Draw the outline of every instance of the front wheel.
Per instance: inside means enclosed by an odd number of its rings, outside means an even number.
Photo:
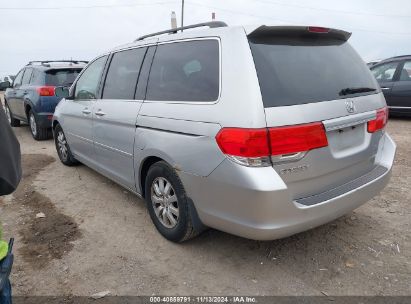
[[[29,120],[30,130],[32,135],[35,140],[43,140],[48,139],[49,135],[49,131],[48,128],[45,128],[39,127],[35,116],[33,111],[31,109],[28,114]]]
[[[145,187],[145,196],[150,216],[158,231],[167,239],[174,242],[182,242],[195,237],[198,233],[193,225],[193,221],[189,207],[189,203],[182,183],[173,168],[163,161],[161,161],[152,165],[149,170],[146,178]]]
[[[70,148],[64,133],[63,130],[60,125],[55,126],[54,135],[54,139],[56,148],[59,158],[64,165],[69,166],[73,166],[77,164],[78,164],[78,162],[74,157],[71,152]]]
[[[12,127],[19,127],[20,125],[20,120],[14,118],[12,113],[7,103],[5,103],[5,112],[7,119],[9,123]]]

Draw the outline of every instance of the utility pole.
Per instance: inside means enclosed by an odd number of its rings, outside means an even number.
[[[184,0],[182,0],[181,13],[181,27],[185,26],[184,25]],[[182,29],[181,31],[183,31]]]

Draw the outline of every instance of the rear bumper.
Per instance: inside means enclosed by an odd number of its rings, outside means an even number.
[[[36,116],[36,121],[38,126],[42,128],[50,128],[52,127],[52,123],[53,113],[37,113]]]
[[[281,238],[316,227],[333,220],[360,206],[371,199],[381,191],[389,181],[396,148],[395,144],[386,133],[381,141],[378,154],[376,158],[376,165],[384,167],[386,170],[376,178],[358,187],[321,202],[311,205],[304,205],[292,200],[286,185],[275,171],[271,167],[261,168],[251,168],[238,165],[226,159],[207,177],[200,177],[180,172],[180,176],[188,194],[193,200],[200,218],[205,225],[236,235],[252,239],[263,240],[269,240]]]
[[[394,115],[398,115],[411,116],[411,107],[404,107],[388,106],[389,110],[389,114]]]

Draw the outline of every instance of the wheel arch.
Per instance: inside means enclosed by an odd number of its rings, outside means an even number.
[[[26,102],[24,106],[25,112],[27,118],[27,122],[29,119],[29,114],[30,110],[34,109],[33,108],[31,104]]]
[[[56,126],[60,124],[58,120],[53,120],[52,125],[53,132],[55,130]]]
[[[139,173],[139,179],[138,179],[142,197],[144,198],[145,196],[145,183],[148,172],[150,167],[154,164],[158,162],[163,161],[167,163],[165,160],[157,156],[147,156],[141,163]]]

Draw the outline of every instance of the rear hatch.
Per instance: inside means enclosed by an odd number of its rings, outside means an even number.
[[[363,176],[376,169],[375,160],[386,119],[385,101],[376,81],[363,61],[348,43],[349,33],[338,30],[313,27],[271,27],[263,26],[249,33],[248,37],[260,85],[265,110],[267,126],[270,132],[273,168],[279,173],[289,189],[294,200],[318,194],[340,186]]]
[[[38,82],[45,85],[36,89],[41,99],[42,111],[45,112],[53,113],[57,105],[61,98],[56,96],[54,92],[55,87],[70,87],[74,82],[77,77],[83,68],[80,67],[76,68],[53,68],[45,71],[45,73],[41,77],[43,78]]]

